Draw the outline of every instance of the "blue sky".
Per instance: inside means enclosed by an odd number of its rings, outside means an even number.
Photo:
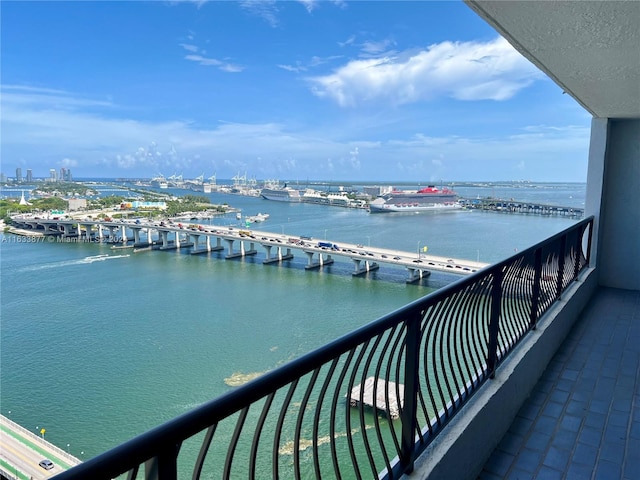
[[[239,173],[255,179],[398,181],[495,181],[500,180],[585,181],[591,116],[461,2],[416,2],[266,1],[92,2],[1,2],[1,96],[2,172],[12,177],[16,167],[31,168],[35,177],[47,176],[50,168],[70,167],[75,177],[151,177],[157,174],[230,178]]]

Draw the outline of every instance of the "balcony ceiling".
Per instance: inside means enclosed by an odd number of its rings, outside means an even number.
[[[552,79],[595,117],[618,118],[640,118],[640,1],[631,0],[623,1],[501,1],[466,0],[467,4],[515,47],[519,51]]]

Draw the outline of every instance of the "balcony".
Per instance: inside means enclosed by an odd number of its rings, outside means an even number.
[[[640,151],[637,144],[640,137],[640,59],[637,54],[640,5],[636,2],[512,2],[468,1],[469,5],[593,115],[585,214],[594,216],[572,230],[452,285],[406,307],[197,409],[58,476],[63,479],[110,478],[127,472],[129,478],[163,479],[188,477],[199,478],[202,472],[222,478],[461,478],[640,478],[638,454],[640,450],[640,240]],[[364,393],[350,406],[344,396],[371,376],[385,380],[372,397],[382,396],[382,412],[363,408]],[[399,419],[393,419],[384,408],[400,398]],[[188,463],[179,455],[193,440],[195,453]]]
[[[112,478],[126,473],[129,478],[169,479],[207,476],[226,478],[398,478],[415,470],[416,479],[427,475],[460,477],[462,463],[477,472],[516,414],[525,397],[566,334],[586,299],[595,275],[589,265],[594,223],[592,216],[530,248],[414,302],[272,372],[60,475],[59,478]],[[368,394],[361,386],[370,385]]]

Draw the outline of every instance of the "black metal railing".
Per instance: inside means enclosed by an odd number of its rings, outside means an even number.
[[[594,221],[591,217],[516,255],[443,288],[193,410],[57,476],[61,479],[107,479],[125,475],[128,479],[225,478],[286,478],[396,478],[413,470],[413,462],[485,381],[493,377],[501,362],[588,265]]]

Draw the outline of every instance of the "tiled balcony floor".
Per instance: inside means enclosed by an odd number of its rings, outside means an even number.
[[[595,295],[551,362],[501,442],[487,462],[478,479],[484,480],[507,479],[614,479],[640,480],[640,292],[602,288]]]

